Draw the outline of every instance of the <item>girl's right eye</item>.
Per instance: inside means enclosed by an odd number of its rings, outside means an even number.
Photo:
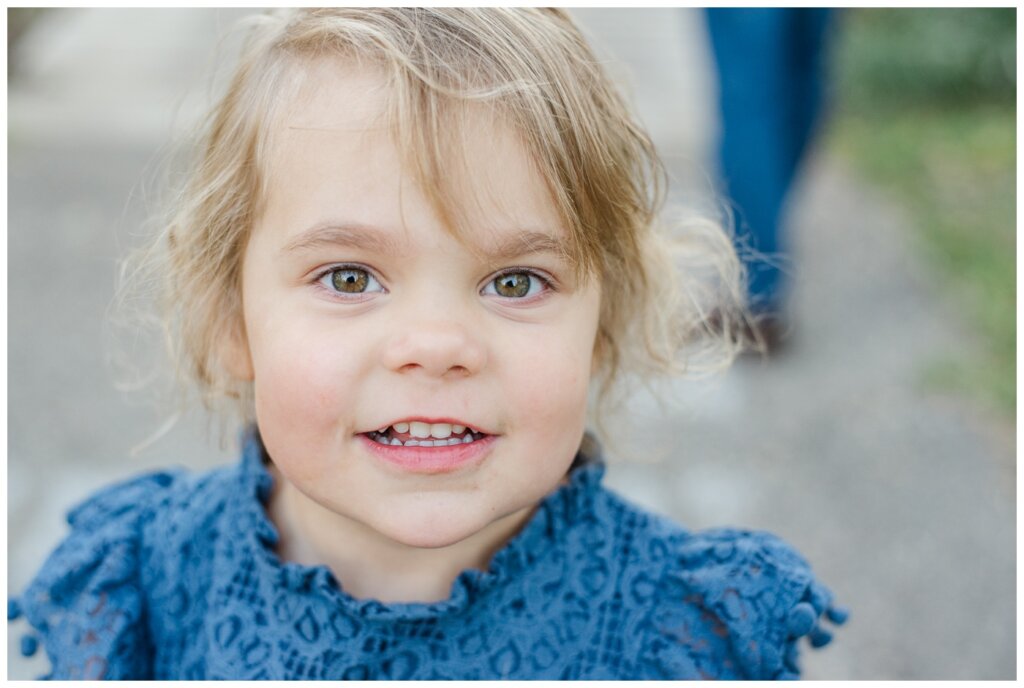
[[[366,269],[355,266],[342,266],[333,268],[326,272],[317,281],[332,292],[337,294],[354,295],[383,291],[383,287],[375,277]]]

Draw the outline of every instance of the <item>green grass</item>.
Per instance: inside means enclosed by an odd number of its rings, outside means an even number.
[[[862,66],[877,58],[856,51],[877,49],[882,37],[862,35],[878,25],[877,11],[866,19],[853,16],[846,27],[851,34],[840,49],[840,107],[831,128],[831,144],[865,179],[883,189],[910,211],[919,245],[941,277],[941,289],[981,335],[985,350],[972,360],[931,362],[926,377],[930,383],[972,394],[1010,416],[1014,414],[1016,393],[1016,235],[1016,118],[1013,104],[1003,91],[989,91],[987,97],[951,99],[951,93],[986,93],[985,89],[947,84],[931,101],[919,92],[901,100],[899,93],[887,92],[880,82],[870,83],[872,71]],[[950,17],[921,14],[913,20],[940,24]]]

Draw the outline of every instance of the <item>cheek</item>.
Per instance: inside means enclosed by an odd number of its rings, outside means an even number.
[[[572,437],[577,429],[582,430],[586,415],[587,399],[592,363],[593,330],[588,321],[581,319],[577,326],[560,328],[547,337],[524,337],[507,355],[511,361],[508,387],[512,389],[510,400],[518,407],[520,418],[549,437],[564,435]]]
[[[351,419],[354,403],[359,354],[342,343],[324,334],[310,334],[311,330],[292,324],[269,329],[253,349],[257,417],[261,426],[280,427],[287,422],[291,432],[304,428],[317,434],[327,431],[336,424]]]

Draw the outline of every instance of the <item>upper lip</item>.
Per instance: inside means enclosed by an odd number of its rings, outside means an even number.
[[[374,426],[373,430],[378,430],[392,426],[398,423],[408,423],[417,422],[429,424],[440,424],[459,425],[479,434],[494,434],[478,425],[461,420],[448,417],[434,417],[408,416],[399,418],[381,425]]]

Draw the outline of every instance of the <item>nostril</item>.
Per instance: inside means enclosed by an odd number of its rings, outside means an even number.
[[[464,377],[471,374],[467,367],[460,365],[450,366],[447,370],[440,371],[441,375],[447,375],[460,377]],[[427,367],[420,364],[412,363],[403,365],[399,368],[399,372],[404,373],[410,373],[422,369],[426,369]]]

